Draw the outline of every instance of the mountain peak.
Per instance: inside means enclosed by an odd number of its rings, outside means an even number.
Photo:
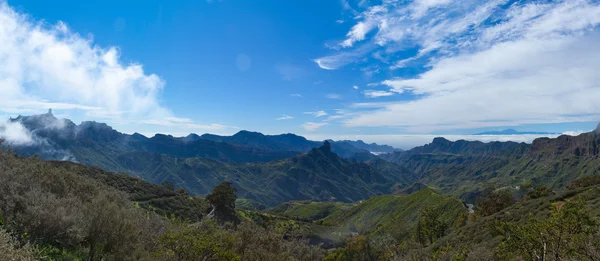
[[[330,142],[326,140],[325,142],[324,140],[324,143],[322,147],[325,152],[330,153],[331,151],[331,146]]]
[[[432,142],[432,143],[437,144],[442,144],[449,143],[450,141],[442,137],[435,137]]]

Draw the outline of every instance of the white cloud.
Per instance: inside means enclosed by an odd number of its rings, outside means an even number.
[[[331,99],[342,99],[342,95],[333,93],[332,94],[328,94],[327,93],[326,98]]]
[[[283,114],[285,115],[280,116],[282,117],[276,118],[276,120],[289,120],[294,118],[294,117],[287,115]]]
[[[329,124],[326,122],[307,122],[302,125],[302,126],[305,130],[310,131],[315,131],[320,128]]]
[[[295,94],[290,94],[291,97],[298,97],[299,98],[304,97],[300,94],[294,93]]]
[[[354,62],[359,59],[363,56],[370,51],[374,49],[375,46],[370,44],[366,44],[354,50],[342,52],[332,55],[319,58],[312,60],[321,68],[327,70],[335,70],[347,64]]]
[[[373,93],[387,95],[397,91],[416,95],[414,99],[394,102],[361,104],[353,105],[353,116],[344,121],[346,126],[397,127],[410,132],[427,132],[453,129],[545,123],[595,121],[600,120],[600,83],[600,29],[600,2],[584,0],[537,2],[520,1],[507,5],[505,0],[451,2],[444,0],[410,1],[408,5],[395,1],[383,1],[380,12],[373,13],[371,8],[357,16],[356,27],[349,32],[345,41],[352,43],[363,41],[363,45],[376,44],[381,52],[398,61],[389,69],[396,69],[414,65],[422,66],[422,73],[389,79],[382,83],[390,89],[386,92]],[[336,68],[362,60],[372,49],[349,59],[333,59],[339,63]],[[359,48],[349,48],[341,53],[357,53]],[[377,60],[366,67],[377,66]]]
[[[354,84],[353,89],[358,90],[359,88],[359,86],[355,85]]]
[[[326,116],[329,114],[322,110],[318,111],[312,112],[304,112],[304,114],[309,115],[311,115],[315,117],[321,117]]]
[[[182,122],[180,118],[174,117],[170,111],[159,104],[159,97],[166,83],[159,76],[145,72],[142,65],[138,63],[123,62],[118,47],[103,47],[95,44],[91,38],[86,38],[70,30],[65,23],[59,22],[53,25],[38,21],[27,15],[17,12],[0,0],[0,67],[0,111],[13,114],[22,113],[38,113],[52,107],[68,115],[74,110],[83,111],[86,117],[108,119],[108,123],[152,121],[177,123],[181,127],[200,127],[187,118]],[[214,129],[217,125],[205,125]]]
[[[368,98],[376,98],[390,96],[394,95],[394,92],[377,90],[366,90],[362,93]]]
[[[352,47],[355,42],[361,41],[365,39],[366,34],[378,26],[379,22],[379,15],[388,11],[386,7],[380,5],[371,7],[366,11],[362,13],[363,20],[354,25],[350,31],[347,35],[347,39],[343,41],[340,45],[343,47]]]
[[[24,127],[20,123],[16,122],[15,123],[9,122],[0,123],[0,140],[4,140],[7,144],[12,145],[19,146],[26,145],[30,145],[34,143],[34,140],[31,133]]]

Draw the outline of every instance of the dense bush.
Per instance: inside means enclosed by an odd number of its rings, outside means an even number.
[[[4,230],[0,228],[0,260],[21,261],[31,261],[36,259],[38,255],[37,250],[28,245],[19,246],[18,242],[10,235]]]
[[[195,224],[196,219],[179,218],[173,213],[202,213],[207,207],[194,198],[172,192],[159,186],[153,186],[140,180],[116,174],[107,175],[92,168],[83,167],[70,163],[45,162],[34,158],[23,158],[0,150],[0,233],[0,260],[34,260],[38,256],[45,260],[320,260],[325,251],[318,246],[310,246],[306,240],[287,229],[282,230],[245,221],[235,228],[224,222],[232,219],[205,220]],[[233,215],[238,218],[234,211],[235,190],[225,184],[214,189],[211,202],[221,210],[226,209],[218,215]],[[160,216],[151,211],[157,205],[147,205],[148,209],[137,207],[150,200],[168,199],[171,204],[161,210],[168,215]],[[133,203],[129,198],[145,200]],[[196,204],[200,209],[189,209]],[[5,229],[17,237],[10,236]]]
[[[488,216],[497,212],[513,204],[514,202],[510,190],[506,189],[502,189],[498,190],[491,190],[483,194],[477,198],[476,213],[482,216]]]

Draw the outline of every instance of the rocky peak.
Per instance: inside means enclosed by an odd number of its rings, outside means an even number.
[[[322,149],[324,152],[331,153],[331,145],[329,141],[324,141],[324,143],[322,147]]]

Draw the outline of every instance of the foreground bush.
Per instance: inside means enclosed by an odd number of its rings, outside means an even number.
[[[0,260],[11,261],[31,261],[36,259],[37,255],[37,251],[28,245],[21,246],[16,242],[12,236],[8,234],[4,229],[0,229]]]

